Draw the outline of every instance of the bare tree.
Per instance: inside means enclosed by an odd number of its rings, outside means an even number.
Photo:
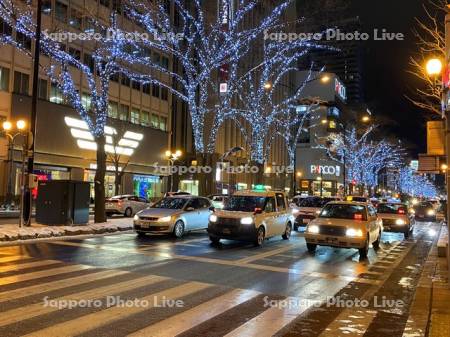
[[[415,18],[417,27],[413,29],[413,33],[417,41],[418,50],[416,55],[410,57],[408,73],[412,74],[422,85],[411,90],[412,94],[405,97],[417,107],[433,114],[441,114],[442,86],[438,85],[438,78],[430,76],[426,73],[425,64],[430,57],[445,59],[445,29],[443,17],[447,12],[447,0],[429,0],[428,4],[423,6],[425,17],[424,19]]]

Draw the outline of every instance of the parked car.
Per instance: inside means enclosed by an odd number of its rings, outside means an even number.
[[[379,247],[381,235],[383,230],[382,221],[377,215],[376,210],[371,204],[360,202],[329,202],[322,210],[318,217],[310,222],[307,226],[305,233],[305,238],[308,250],[313,253],[318,245],[345,248],[355,248],[359,250],[360,257],[366,257],[371,243],[375,249]]]
[[[114,214],[122,214],[126,217],[131,217],[136,213],[150,206],[150,205],[147,199],[139,197],[132,195],[119,195],[111,198],[106,199],[105,208],[106,215],[110,216]]]
[[[428,221],[435,222],[436,220],[436,211],[434,206],[432,202],[427,201],[423,201],[414,206],[414,210],[415,218],[416,221]]]
[[[317,217],[321,210],[328,202],[341,200],[337,197],[322,197],[312,196],[308,197],[299,199],[294,199],[294,204],[290,206],[292,207],[292,212],[295,217],[294,226],[294,230],[298,230],[298,227],[302,227],[307,225],[311,220]]]
[[[166,192],[164,196],[165,197],[175,196],[184,195],[192,195],[189,192],[179,191],[175,192]]]
[[[238,191],[228,201],[223,210],[216,210],[210,215],[208,229],[210,240],[214,243],[219,243],[221,239],[228,239],[253,242],[257,246],[261,246],[265,239],[279,235],[286,240],[290,238],[293,222],[293,218],[288,206],[288,202],[284,192],[268,191],[264,192],[246,191]]]
[[[229,197],[228,195],[216,194],[218,195],[212,195],[208,196],[208,198],[211,202],[214,208],[219,209],[223,209],[224,206]]]
[[[143,236],[149,233],[154,234],[172,234],[177,238],[181,238],[186,232],[208,228],[208,219],[211,212],[209,208],[211,207],[210,201],[206,198],[188,195],[180,195],[178,196],[167,197],[162,199],[150,207],[136,214],[134,218],[134,229],[139,236]]]
[[[380,203],[377,208],[378,216],[382,219],[383,225],[383,231],[390,232],[403,233],[405,238],[408,238],[413,229],[414,219],[412,215],[408,212],[408,208],[406,204],[400,203]]]

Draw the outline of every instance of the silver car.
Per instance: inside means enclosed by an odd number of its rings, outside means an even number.
[[[167,197],[162,199],[150,207],[137,213],[134,218],[134,228],[139,236],[143,236],[148,233],[155,234],[172,234],[179,239],[187,232],[195,230],[207,229],[211,204],[207,198],[186,195],[182,196],[177,196]]]

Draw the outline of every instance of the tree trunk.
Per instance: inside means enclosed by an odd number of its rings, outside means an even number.
[[[213,161],[213,155],[210,153],[202,153],[197,155],[197,159],[198,165],[203,166],[203,168],[211,168],[211,172],[207,173],[203,171],[197,175],[199,183],[199,196],[206,196],[210,194],[216,193],[215,188],[215,182],[214,177],[215,167]]]
[[[252,167],[256,167],[258,168],[258,172],[256,173],[251,173],[252,177],[252,179],[251,180],[253,185],[264,185],[264,163],[257,162],[253,161],[252,163]]]
[[[97,167],[94,182],[95,200],[95,204],[94,223],[101,223],[106,222],[105,205],[105,183],[106,163],[105,140],[105,136],[104,135],[96,137],[97,149],[96,155],[97,157]]]

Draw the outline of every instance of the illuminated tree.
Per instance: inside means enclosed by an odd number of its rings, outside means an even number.
[[[399,188],[402,193],[408,194],[412,196],[423,197],[429,198],[436,197],[438,194],[437,190],[434,184],[424,175],[419,174],[410,167],[407,166],[400,169],[398,178]]]

